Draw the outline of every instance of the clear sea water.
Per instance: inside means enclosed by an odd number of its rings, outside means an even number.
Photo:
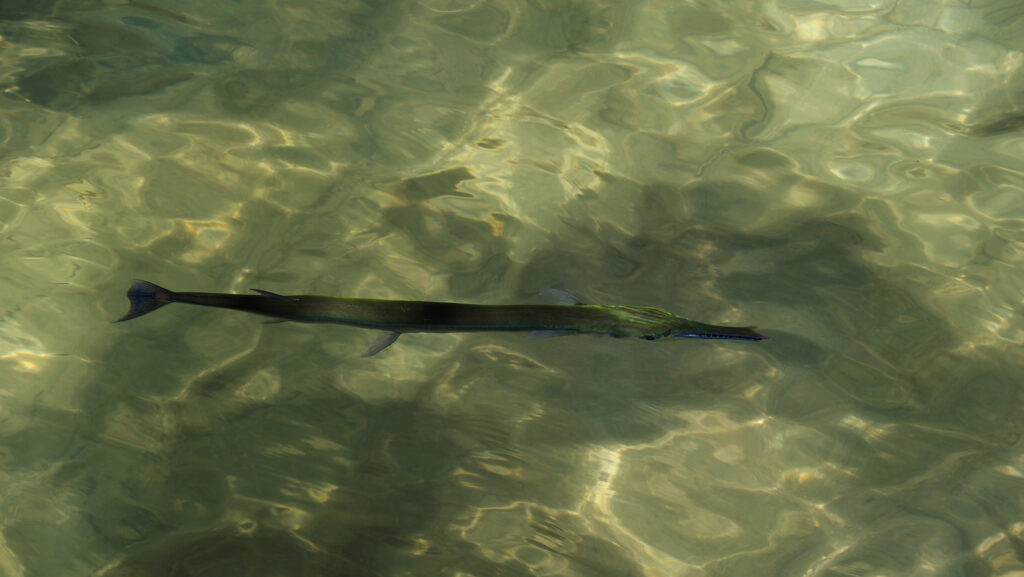
[[[776,0],[770,1],[418,0],[3,0],[0,14],[0,575],[13,577],[116,576],[955,576],[1024,576],[1024,267],[1024,4],[1018,0]],[[559,286],[597,304],[655,305],[704,322],[758,326],[770,341],[635,341],[585,336],[532,340],[510,333],[407,335],[377,357],[361,358],[374,332],[340,326],[272,324],[242,313],[176,305],[130,323],[110,324],[128,309],[124,291],[136,276],[179,290],[238,292],[259,288],[283,293],[496,303],[535,302],[538,289]]]

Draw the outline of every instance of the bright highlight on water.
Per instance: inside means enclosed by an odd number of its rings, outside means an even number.
[[[551,290],[546,293],[559,302],[555,304],[519,305],[487,305],[441,302],[346,298],[309,295],[282,295],[256,289],[257,295],[193,292],[174,292],[144,280],[134,280],[127,293],[130,303],[130,311],[116,322],[134,319],[173,302],[245,311],[285,321],[342,324],[385,331],[363,356],[375,355],[395,342],[403,332],[460,332],[509,331],[528,332],[533,337],[591,334],[656,340],[665,337],[759,341],[767,338],[750,327],[731,327],[706,324],[680,317],[655,307],[587,305],[567,292]]]

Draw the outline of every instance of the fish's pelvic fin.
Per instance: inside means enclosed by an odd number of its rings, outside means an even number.
[[[149,313],[159,308],[175,301],[175,294],[171,291],[148,281],[135,278],[127,292],[130,303],[130,311],[114,322],[123,322]]]
[[[377,354],[392,345],[399,337],[402,334],[398,332],[388,332],[380,335],[362,356],[367,357],[373,356]]]
[[[258,289],[249,289],[258,293],[263,296],[276,299],[291,302],[295,302],[301,299],[292,296],[282,295],[269,291]]]

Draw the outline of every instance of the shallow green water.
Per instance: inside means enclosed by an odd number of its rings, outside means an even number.
[[[429,575],[467,576],[1015,575],[1024,573],[1024,455],[1022,449],[1024,193],[1024,6],[1015,1],[668,2],[650,1],[161,2],[51,0],[0,5],[0,576]],[[111,325],[128,307],[123,293],[134,276],[183,290],[277,292],[490,303],[533,302],[542,287],[563,287],[594,303],[654,305],[700,321],[761,327],[769,342],[633,341],[582,337],[532,340],[509,334],[408,335],[376,358],[359,358],[376,334],[348,327],[266,324],[248,314],[175,306],[129,323]]]

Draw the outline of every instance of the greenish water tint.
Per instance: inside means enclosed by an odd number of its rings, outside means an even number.
[[[637,2],[590,1],[100,2],[43,0],[0,3],[0,576],[237,575],[1010,575],[1024,572],[1023,301],[1024,288],[1024,6],[1017,1]],[[564,287],[592,302],[657,306],[708,323],[757,326],[772,338],[761,343],[567,339],[531,340],[504,334],[411,335],[379,358],[359,358],[374,335],[345,327],[264,324],[244,314],[188,308],[114,326],[133,276],[195,291],[243,292],[253,287],[276,292],[497,304],[527,302],[543,287]]]

